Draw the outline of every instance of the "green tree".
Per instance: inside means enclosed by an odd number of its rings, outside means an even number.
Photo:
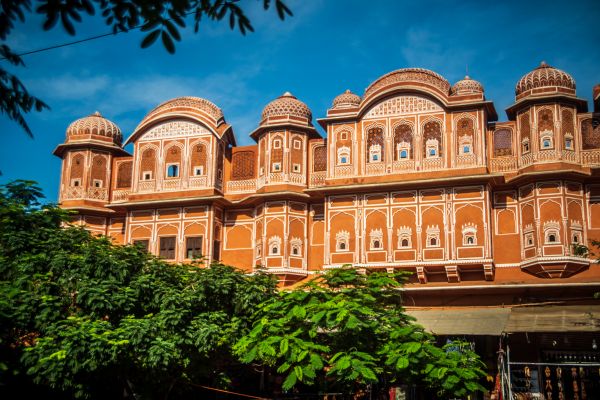
[[[485,374],[479,357],[464,343],[454,342],[441,347],[436,345],[435,338],[418,325],[403,310],[400,290],[407,274],[378,272],[363,274],[352,268],[342,268],[329,271],[294,290],[281,292],[276,298],[269,299],[259,308],[254,328],[233,347],[244,363],[266,364],[285,378],[282,386],[285,391],[310,385],[314,388],[357,392],[372,384],[385,388],[393,384],[421,384],[431,388],[439,397],[461,397],[484,388],[478,382]]]
[[[74,36],[76,33],[75,24],[81,22],[84,17],[98,14],[114,34],[139,28],[146,33],[141,43],[142,49],[150,46],[160,38],[163,45],[169,53],[175,53],[175,42],[182,40],[179,30],[186,27],[186,20],[192,19],[195,32],[198,32],[200,23],[204,19],[216,21],[227,20],[231,29],[238,29],[243,34],[255,31],[238,0],[59,0],[38,0],[34,11],[31,0],[5,0],[0,3],[0,40],[4,43],[0,44],[0,58],[17,67],[25,65],[20,55],[16,53],[5,43],[17,22],[25,22],[32,12],[44,16],[43,29],[48,30],[55,28],[59,21],[65,31]],[[49,108],[42,100],[30,94],[18,77],[0,67],[0,113],[5,114],[20,125],[28,135],[33,136],[23,114]],[[292,13],[283,0],[259,0],[266,11],[274,5],[279,18],[283,20]]]
[[[114,398],[125,394],[139,398],[166,398],[170,395],[185,393],[191,387],[185,383],[227,386],[238,370],[243,375],[252,372],[237,361],[231,349],[234,343],[250,330],[254,311],[258,305],[274,295],[275,283],[270,276],[263,274],[247,275],[223,264],[201,269],[196,265],[173,265],[156,258],[133,246],[115,246],[106,237],[95,237],[80,227],[64,226],[68,213],[52,205],[40,206],[41,191],[30,182],[19,181],[0,188],[0,391],[18,390],[19,397],[26,397],[31,381],[43,387],[51,387],[60,398],[71,397]]]

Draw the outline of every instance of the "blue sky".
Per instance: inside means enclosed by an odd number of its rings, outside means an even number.
[[[32,140],[4,115],[0,115],[0,132],[4,145],[0,147],[0,183],[19,178],[39,181],[49,200],[56,201],[61,161],[50,153],[63,140],[69,122],[98,110],[120,126],[126,138],[146,113],[161,102],[174,97],[188,95],[207,98],[223,109],[227,121],[232,124],[239,145],[253,144],[248,135],[257,125],[263,106],[285,91],[290,91],[310,107],[315,118],[323,117],[335,96],[348,88],[359,95],[376,78],[397,68],[418,67],[432,69],[453,83],[462,78],[468,65],[469,75],[484,85],[487,99],[494,101],[501,120],[506,120],[504,109],[514,101],[514,87],[519,78],[544,61],[571,74],[577,82],[578,96],[591,101],[592,85],[600,83],[600,1],[441,1],[287,0],[295,16],[283,22],[279,21],[274,10],[263,12],[260,1],[243,1],[257,32],[244,37],[224,24],[206,22],[195,35],[191,27],[184,31],[175,56],[168,55],[159,43],[149,49],[140,50],[141,32],[131,32],[24,57],[26,67],[16,70],[30,91],[51,105],[51,111],[30,114],[26,117],[36,137]],[[72,40],[60,27],[50,32],[41,31],[41,20],[34,16],[14,30],[8,42],[17,51],[27,51]],[[109,31],[98,18],[89,18],[76,26],[79,39]]]

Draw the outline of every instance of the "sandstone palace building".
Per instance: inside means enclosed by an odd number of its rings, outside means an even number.
[[[318,271],[348,264],[364,269],[405,270],[413,273],[405,289],[405,305],[424,326],[439,335],[466,335],[485,359],[493,376],[499,375],[506,399],[511,393],[530,397],[542,393],[545,399],[600,399],[600,307],[592,295],[600,290],[600,266],[582,249],[600,238],[600,84],[593,89],[594,112],[589,112],[587,102],[577,96],[575,80],[567,73],[543,63],[516,82],[515,102],[506,111],[507,121],[500,122],[493,103],[485,98],[482,84],[468,76],[452,85],[443,77],[427,69],[407,68],[391,72],[374,81],[361,96],[347,91],[334,98],[324,117],[316,120],[327,135],[323,138],[314,126],[312,111],[289,92],[265,105],[259,125],[249,134],[257,144],[237,147],[234,131],[217,105],[196,96],[169,100],[150,111],[124,143],[119,126],[96,113],[75,121],[67,128],[66,141],[53,152],[62,159],[60,204],[77,212],[74,220],[94,232],[112,237],[118,243],[136,243],[164,259],[182,263],[201,256],[207,264],[213,259],[252,272],[260,267],[277,276],[282,286],[295,283]],[[131,143],[132,155],[123,148]],[[496,364],[499,346],[501,362]]]
[[[311,109],[288,92],[265,106],[260,123],[250,135],[256,145],[237,146],[233,128],[216,105],[202,98],[182,97],[168,101],[151,110],[124,143],[118,126],[97,113],[75,121],[67,129],[65,143],[58,146],[54,153],[63,159],[59,199],[63,207],[79,211],[79,221],[93,231],[113,237],[118,243],[138,243],[167,260],[184,261],[200,255],[251,271],[260,266],[279,276],[284,283],[296,281],[317,270],[348,264],[368,268],[399,268],[414,272],[414,279],[423,284],[430,282],[494,281],[499,273],[517,279],[562,279],[590,272],[590,260],[573,253],[573,244],[588,244],[593,239],[600,240],[600,122],[587,108],[587,102],[577,97],[574,79],[567,73],[543,63],[517,82],[515,103],[506,110],[508,121],[500,123],[492,101],[486,100],[482,84],[468,77],[452,85],[433,71],[414,68],[401,69],[380,77],[367,88],[362,97],[347,91],[336,97],[325,117],[316,120],[326,132],[326,139],[315,130]],[[133,143],[132,156],[122,147]]]

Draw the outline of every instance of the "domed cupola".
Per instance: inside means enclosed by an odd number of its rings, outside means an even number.
[[[481,83],[477,81],[472,79],[467,75],[461,80],[457,82],[452,86],[451,91],[451,95],[456,96],[479,94],[483,95],[484,89]]]
[[[122,142],[122,134],[120,128],[113,122],[105,118],[97,111],[95,113],[83,118],[76,120],[69,125],[66,131],[66,138],[67,143],[89,139],[109,140],[119,146]]]
[[[312,117],[312,113],[306,104],[299,100],[289,92],[285,92],[283,95],[267,104],[263,110],[261,125],[283,119],[291,119],[306,123],[307,125],[311,125]]]
[[[361,101],[361,97],[351,92],[350,90],[346,90],[345,92],[335,97],[333,101],[332,108],[337,109],[350,108],[354,108],[359,106]]]
[[[532,71],[522,77],[517,84],[515,90],[516,98],[519,99],[531,95],[535,95],[549,93],[557,93],[575,95],[576,85],[575,80],[567,73],[542,62],[539,66]]]

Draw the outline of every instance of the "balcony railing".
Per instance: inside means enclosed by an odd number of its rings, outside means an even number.
[[[491,159],[490,168],[491,172],[503,172],[512,171],[517,169],[517,159],[513,157],[506,157],[502,158],[495,158]]]
[[[75,187],[67,187],[65,191],[63,193],[62,199],[64,200],[77,199],[83,199],[84,197],[85,192],[83,187],[79,186]]]
[[[474,154],[470,154],[466,155],[462,154],[464,155],[458,155],[456,158],[456,166],[459,167],[472,166],[476,165],[477,159],[475,155]]]
[[[366,174],[369,175],[384,175],[386,172],[385,165],[382,161],[377,163],[367,163],[366,168]]]
[[[439,157],[437,158],[427,158],[422,160],[422,170],[434,170],[441,169],[443,166],[443,158]]]
[[[87,189],[87,199],[106,201],[108,200],[108,190],[105,188],[100,188],[92,187]]]
[[[581,161],[583,165],[587,166],[596,165],[600,165],[600,149],[595,149],[593,150],[585,150],[581,152]]]
[[[309,185],[311,187],[315,187],[324,186],[325,183],[326,173],[325,171],[320,171],[318,172],[312,172],[310,176],[310,180]]]
[[[256,192],[256,179],[249,179],[245,180],[239,180],[231,181],[227,182],[227,193],[252,193]]]
[[[394,162],[392,166],[394,172],[401,172],[414,171],[415,169],[415,164],[414,160],[399,160]]]
[[[112,200],[113,202],[122,201],[127,201],[130,193],[130,189],[116,189],[118,190],[113,190],[112,195]]]
[[[187,185],[191,188],[197,188],[206,187],[207,185],[207,176],[198,176],[194,177],[189,178],[189,185]]]

